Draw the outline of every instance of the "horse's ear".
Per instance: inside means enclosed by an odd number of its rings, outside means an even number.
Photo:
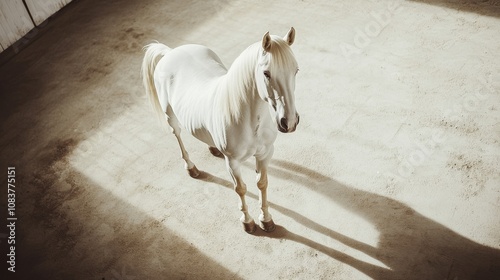
[[[292,45],[295,39],[295,30],[292,26],[286,35],[285,35],[284,39],[288,44],[290,46]]]
[[[266,32],[264,36],[263,37],[262,42],[262,46],[264,50],[264,51],[268,52],[270,50],[272,42],[269,32]]]

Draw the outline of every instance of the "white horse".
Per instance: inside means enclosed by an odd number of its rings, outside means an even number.
[[[199,171],[191,161],[180,137],[181,127],[209,146],[211,153],[225,159],[228,170],[234,182],[234,188],[240,199],[240,209],[243,213],[241,218],[246,232],[251,233],[256,229],[255,222],[248,213],[245,197],[247,189],[240,172],[241,163],[253,155],[256,160],[257,184],[259,191],[261,213],[259,217],[261,228],[265,231],[275,230],[275,225],[268,211],[267,194],[267,168],[273,154],[277,130],[284,133],[295,131],[299,118],[294,103],[295,77],[298,71],[297,62],[290,47],[294,43],[295,31],[293,26],[284,38],[266,33],[261,41],[250,46],[240,54],[228,71],[217,55],[207,47],[199,45],[185,45],[172,49],[160,43],[153,43],[146,46],[142,69],[144,87],[155,110],[164,121],[165,117],[179,143],[182,156],[190,176],[195,178],[199,176]]]

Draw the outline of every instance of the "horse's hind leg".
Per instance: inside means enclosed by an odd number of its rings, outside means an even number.
[[[200,173],[199,172],[199,171],[196,167],[193,162],[190,161],[188,152],[186,150],[180,136],[181,129],[178,121],[175,115],[174,115],[170,106],[167,106],[167,120],[172,130],[172,132],[175,136],[177,140],[181,150],[181,154],[182,158],[185,162],[185,167],[188,171],[189,175],[194,178],[198,177]]]
[[[224,158],[224,156],[220,150],[219,150],[215,147],[209,147],[209,150],[213,156],[221,158]]]

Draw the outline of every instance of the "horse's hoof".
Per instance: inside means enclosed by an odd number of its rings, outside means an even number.
[[[221,158],[223,158],[223,155],[221,151],[214,147],[209,147],[209,150],[213,156]]]
[[[272,219],[271,220],[266,222],[262,221],[260,221],[260,226],[263,231],[267,232],[271,232],[275,230],[276,228],[275,224]]]
[[[256,230],[256,225],[254,221],[253,220],[250,222],[246,223],[244,222],[242,223],[245,231],[246,232],[250,234],[254,233]]]
[[[189,176],[190,175],[192,178],[196,178],[200,175],[200,171],[196,168],[198,167],[194,166],[190,169],[188,169]]]

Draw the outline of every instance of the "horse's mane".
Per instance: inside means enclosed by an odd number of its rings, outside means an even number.
[[[222,77],[219,86],[218,91],[221,95],[219,101],[219,110],[221,110],[222,116],[224,118],[223,122],[226,126],[230,121],[237,121],[240,119],[241,105],[248,101],[249,96],[255,91],[255,77],[254,72],[257,61],[259,48],[258,44],[253,44],[243,51],[235,60],[229,69],[226,75]]]
[[[241,106],[246,103],[253,94],[257,94],[255,79],[255,69],[261,48],[261,41],[251,45],[240,54],[235,60],[229,69],[227,74],[221,78],[218,90],[221,95],[216,109],[222,111],[223,123],[226,125],[232,121],[238,122],[241,116]],[[288,44],[280,37],[272,35],[272,44],[269,52],[273,61],[272,65],[274,69],[270,69],[273,72],[289,68],[292,63],[293,67],[297,67],[294,56]]]

